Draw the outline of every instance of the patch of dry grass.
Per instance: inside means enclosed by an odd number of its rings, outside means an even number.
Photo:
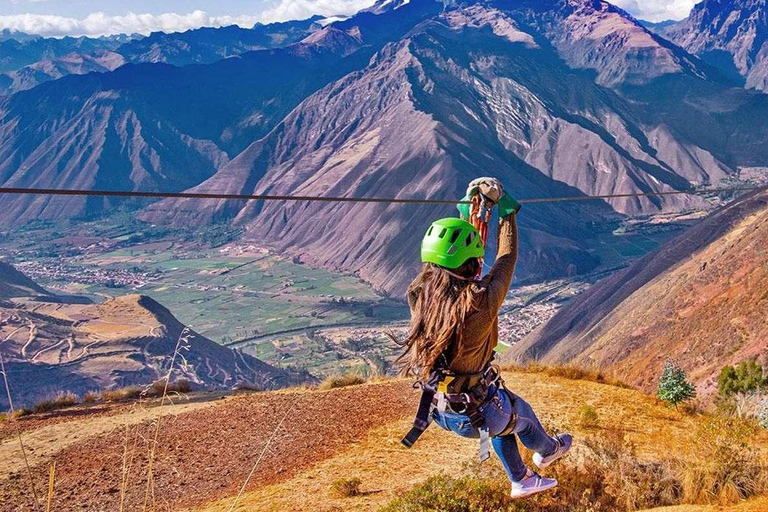
[[[363,384],[366,383],[366,378],[354,373],[349,373],[339,376],[332,376],[325,379],[318,387],[319,390],[327,390]]]
[[[126,400],[139,398],[142,394],[142,388],[135,386],[126,387],[103,391],[101,394],[101,400],[108,402],[116,402]]]
[[[51,399],[42,400],[33,406],[32,411],[37,414],[50,412],[61,409],[73,406],[78,404],[79,400],[77,396],[71,393],[64,392]]]
[[[362,494],[361,488],[362,482],[360,478],[355,477],[353,478],[339,478],[332,483],[330,489],[330,493],[333,497],[340,498],[346,498],[358,496]]]
[[[632,389],[634,388],[612,375],[598,369],[592,369],[574,365],[545,365],[532,362],[524,365],[504,365],[500,368],[505,371],[527,373],[538,373],[550,376],[563,378],[571,380],[592,382],[609,385],[625,389]]]
[[[754,424],[735,417],[719,414],[705,417],[698,426],[695,439],[698,449],[677,464],[682,479],[685,503],[696,504],[733,504],[750,497],[768,494],[768,461],[763,453],[755,449],[754,440],[757,430]]]

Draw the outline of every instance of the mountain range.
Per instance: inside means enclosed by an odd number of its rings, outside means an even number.
[[[67,392],[82,395],[87,392],[130,386],[146,386],[165,376],[174,359],[174,380],[187,379],[195,386],[212,389],[231,389],[237,385],[267,389],[274,389],[313,381],[311,375],[277,368],[244,353],[224,347],[186,328],[163,306],[149,297],[138,295],[121,296],[99,304],[93,304],[81,298],[56,296],[45,290],[10,265],[0,262],[0,350],[17,405],[29,404]],[[176,357],[174,351],[181,336],[184,340]],[[0,398],[0,407],[8,407],[4,393]]]
[[[764,247],[768,236],[768,191],[762,190],[741,198],[624,270],[600,282],[561,310],[548,322],[513,347],[505,357],[521,362],[536,360],[548,363],[567,363],[609,369],[628,382],[648,390],[654,390],[666,360],[673,359],[686,369],[705,396],[716,391],[716,377],[721,367],[754,358],[764,362],[768,349],[768,320],[765,314],[768,298],[768,253]]]
[[[723,74],[741,81],[746,87],[768,92],[768,13],[765,0],[705,0],[696,5],[688,18],[676,23],[668,23],[654,28],[662,35],[688,51],[717,67]]]
[[[325,18],[321,16],[314,16],[309,19],[268,24],[258,24],[251,28],[242,28],[236,25],[218,28],[204,27],[177,33],[155,32],[146,37],[139,35],[94,38],[82,37],[46,38],[30,36],[26,34],[4,32],[5,37],[0,38],[0,93],[10,94],[32,88],[42,83],[72,74],[81,75],[93,72],[105,72],[112,71],[127,63],[165,63],[178,66],[209,63],[256,50],[287,46],[322,28]]]
[[[112,72],[66,77],[13,95],[0,103],[0,184],[6,186],[281,194],[454,199],[461,196],[466,182],[479,175],[495,174],[519,197],[663,192],[717,184],[736,175],[741,166],[762,166],[768,162],[768,96],[745,89],[715,66],[650,31],[623,10],[599,0],[498,0],[444,4],[430,0],[381,3],[348,19],[314,28],[301,41],[277,48],[254,51],[213,63],[178,67],[165,64],[128,64]],[[187,200],[159,202],[139,215],[150,223],[183,224],[236,223],[250,236],[315,265],[354,272],[386,293],[401,293],[416,269],[419,234],[433,217],[453,214],[450,208],[377,204],[204,202]],[[589,204],[531,205],[521,216],[524,250],[517,275],[523,280],[543,279],[592,270],[599,262],[592,252],[596,226],[604,219],[710,206],[696,196],[621,198]],[[21,196],[7,199],[0,223],[101,216],[112,210],[115,200]],[[144,39],[126,45],[148,48]],[[214,32],[195,32],[201,41]]]

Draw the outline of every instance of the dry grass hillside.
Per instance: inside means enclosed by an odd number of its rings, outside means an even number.
[[[208,401],[202,397],[163,408],[153,473],[155,488],[148,496],[154,510],[228,511],[257,461],[252,477],[234,510],[247,511],[372,511],[388,505],[389,510],[439,510],[434,508],[398,505],[397,496],[409,496],[442,473],[465,477],[476,486],[485,485],[502,500],[508,489],[495,458],[480,467],[475,461],[477,445],[432,427],[412,450],[403,449],[398,441],[409,425],[418,396],[407,381],[395,380],[327,390],[293,390],[243,395]],[[707,434],[719,419],[669,409],[637,391],[601,383],[571,380],[541,373],[511,371],[504,373],[509,387],[529,399],[549,428],[572,431],[577,438],[573,456],[547,473],[557,475],[564,484],[548,498],[525,501],[524,508],[481,508],[473,510],[556,511],[580,511],[585,500],[603,504],[607,490],[598,481],[609,477],[595,469],[609,463],[612,472],[635,484],[614,482],[625,493],[634,492],[639,504],[651,502],[645,495],[659,496],[658,472],[664,472],[665,489],[680,503],[691,497],[691,481],[708,481],[712,454]],[[31,456],[32,471],[40,496],[45,494],[49,465],[56,461],[56,481],[53,497],[55,510],[115,510],[122,498],[128,510],[140,510],[146,496],[147,462],[153,422],[159,415],[157,404],[147,403],[140,406],[123,407],[112,414],[73,411],[68,415],[19,420]],[[11,428],[0,431],[0,510],[32,510],[32,498]],[[768,500],[756,496],[744,502],[728,494],[709,497],[730,504],[715,508],[692,506],[664,509],[677,512],[707,510],[755,511],[768,509]],[[768,457],[768,435],[752,430],[743,440],[757,459]],[[596,414],[588,422],[583,415],[586,406]],[[627,510],[595,507],[589,510]]]
[[[762,191],[731,204],[626,270],[599,283],[582,297],[563,309],[549,322],[514,347],[509,356],[518,360],[538,359],[548,364],[573,362],[580,365],[609,368],[626,381],[649,390],[654,387],[666,360],[671,357],[682,365],[704,395],[714,391],[717,374],[723,365],[734,364],[750,358],[765,360],[768,349],[768,253],[768,192]]]

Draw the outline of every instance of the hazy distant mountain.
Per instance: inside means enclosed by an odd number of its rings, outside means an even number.
[[[180,33],[170,33],[156,32],[147,37],[128,42],[115,50],[129,62],[158,62],[181,65],[209,63],[255,50],[284,47],[299,41],[323,27],[318,22],[325,19],[321,16],[314,16],[309,19],[268,24],[258,24],[249,29],[235,26],[216,28],[205,27]]]
[[[251,142],[264,136],[304,98],[329,82],[365,65],[372,53],[390,38],[396,38],[429,12],[435,12],[437,4],[430,3],[425,7],[404,8],[393,21],[367,26],[375,15],[367,14],[349,28],[356,36],[328,26],[323,35],[286,48],[253,52],[205,66],[174,67],[164,64],[126,65],[112,73],[71,76],[15,94],[0,105],[0,184],[20,186],[146,190],[182,190],[206,180]],[[1,222],[42,218],[60,219],[104,214],[115,202],[91,198],[45,198],[21,196],[5,200]]]
[[[766,8],[766,0],[705,0],[695,6],[687,19],[673,25],[659,28],[659,32],[687,50],[719,68],[724,74],[734,77],[741,77],[747,87],[768,91],[768,12]]]
[[[138,36],[116,36],[100,38],[43,38],[15,32],[3,32],[5,39],[0,38],[0,93],[10,94],[32,88],[42,83],[71,74],[81,75],[86,73],[111,71],[126,63],[166,63],[178,66],[209,63],[256,50],[284,47],[299,41],[321,28],[322,16],[315,16],[305,20],[266,24],[260,24],[248,29],[235,26],[217,28],[205,27],[178,33],[155,32],[146,37]]]
[[[706,391],[713,391],[717,373],[721,367],[755,357],[764,358],[768,350],[768,322],[765,313],[768,302],[768,253],[765,248],[768,237],[768,192],[762,191],[733,203],[623,271],[602,281],[560,311],[554,318],[516,345],[506,357],[520,361],[535,359],[550,363],[577,363],[616,371],[621,378],[648,389],[654,388],[666,360],[672,357],[686,368],[695,382]]]
[[[101,304],[74,304],[51,295],[10,266],[0,262],[0,300],[0,332],[3,342],[0,347],[6,367],[10,374],[25,375],[13,381],[14,400],[19,404],[31,404],[65,391],[81,395],[89,391],[136,385],[147,385],[165,376],[184,326],[167,309],[149,297],[137,295],[128,295],[109,300]],[[307,374],[278,369],[251,356],[222,346],[190,330],[176,363],[173,380],[184,378],[203,388],[230,389],[239,384],[271,389],[311,382],[313,378]],[[8,406],[4,395],[0,400],[0,407]]]
[[[4,73],[16,71],[26,66],[45,60],[54,60],[73,53],[82,54],[104,50],[115,50],[126,41],[122,38],[93,38],[83,37],[45,38],[4,31],[4,37],[0,39],[0,72]]]

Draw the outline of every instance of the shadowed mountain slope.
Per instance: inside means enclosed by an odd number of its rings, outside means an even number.
[[[602,281],[564,308],[547,323],[515,346],[507,357],[520,361],[535,359],[546,362],[575,363],[610,368],[627,381],[649,389],[654,387],[666,360],[672,358],[682,364],[705,394],[713,390],[717,373],[724,364],[734,364],[751,357],[764,358],[768,348],[768,320],[765,313],[768,302],[768,253],[765,248],[768,237],[768,192],[760,191],[743,198],[715,213],[676,239],[622,271]]]
[[[26,297],[38,295],[49,295],[49,293],[11,265],[4,263],[0,260],[0,299],[7,299],[15,297]]]
[[[397,38],[428,13],[436,11],[436,4],[428,2],[379,17],[378,23],[371,25],[369,12],[344,22],[343,28],[326,27],[305,42],[282,49],[255,52],[209,65],[178,68],[163,64],[127,65],[112,73],[71,76],[17,94],[0,103],[0,181],[4,186],[136,190],[180,191],[204,181],[246,145],[268,133],[296,104],[320,87],[364,65],[374,51],[391,38]],[[103,199],[27,197],[8,198],[1,220],[2,224],[38,218],[61,219],[102,215],[116,204]]]

